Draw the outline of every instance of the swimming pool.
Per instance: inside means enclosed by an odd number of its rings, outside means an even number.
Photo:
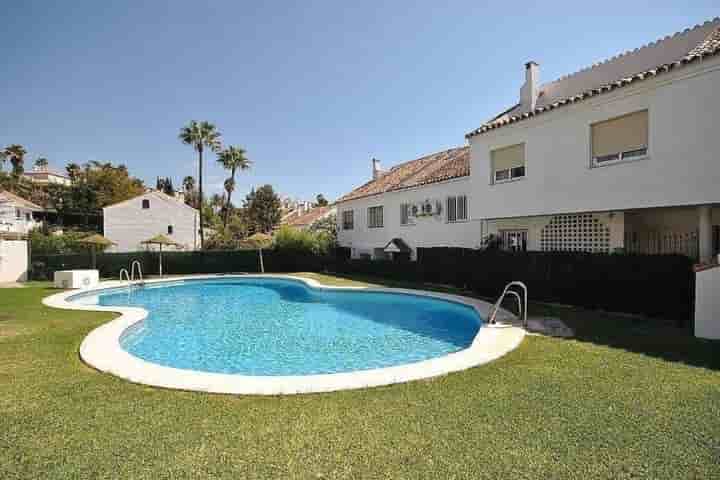
[[[117,311],[124,315],[92,331],[81,345],[80,356],[92,366],[136,382],[172,388],[232,393],[295,393],[344,389],[387,384],[434,376],[474,366],[496,358],[515,347],[523,336],[482,324],[489,304],[478,300],[435,293],[384,289],[357,289],[324,287],[311,280],[277,276],[223,276],[147,282],[145,286],[129,288],[116,282],[107,282],[101,288],[90,291],[59,294],[45,299],[46,304],[62,308]]]
[[[146,320],[127,330],[119,343],[128,352],[147,361],[171,367],[208,372],[250,375],[309,375],[374,369],[411,363],[445,355],[469,347],[483,322],[471,306],[434,298],[396,293],[314,290],[301,282],[282,278],[259,279],[234,278],[187,281],[160,287],[148,287],[93,295],[93,300],[103,306],[140,306],[149,312]]]

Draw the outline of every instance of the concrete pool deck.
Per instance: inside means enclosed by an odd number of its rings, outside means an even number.
[[[327,374],[292,376],[253,376],[215,373],[173,368],[145,361],[125,351],[120,344],[120,338],[129,327],[143,321],[149,313],[143,308],[132,307],[85,305],[68,301],[73,296],[128,286],[128,282],[106,281],[91,289],[66,291],[44,298],[43,303],[50,307],[63,309],[120,313],[120,317],[98,327],[87,335],[80,346],[80,355],[83,361],[97,370],[117,376],[131,382],[164,388],[217,393],[251,395],[280,395],[325,392],[373,387],[430,378],[482,365],[503,356],[517,347],[523,340],[526,331],[513,324],[514,316],[503,309],[498,315],[498,323],[494,325],[483,324],[470,347],[444,356],[404,365],[368,370]],[[181,282],[191,280],[226,278],[283,278],[299,281],[314,289],[327,290],[351,290],[418,295],[461,303],[473,307],[482,319],[486,319],[492,305],[484,301],[456,295],[418,290],[367,287],[327,286],[311,279],[289,275],[194,275],[144,281],[144,285]]]

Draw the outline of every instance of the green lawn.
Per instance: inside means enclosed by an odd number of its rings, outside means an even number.
[[[112,318],[107,314],[53,310],[40,305],[41,298],[53,292],[45,283],[18,289],[0,289],[0,478],[313,478],[514,478],[612,478],[720,478],[720,343],[695,340],[682,330],[632,318],[571,309],[539,307],[561,317],[578,330],[577,340],[530,337],[514,352],[488,365],[432,380],[366,390],[288,397],[243,397],[162,390],[132,384],[86,367],[78,358],[79,343],[92,328]],[[309,274],[327,283],[352,284],[351,280]]]

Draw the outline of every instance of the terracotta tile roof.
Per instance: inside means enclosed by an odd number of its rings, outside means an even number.
[[[330,206],[326,206],[322,207],[316,207],[305,213],[300,215],[295,215],[291,214],[287,216],[287,218],[283,220],[282,224],[294,227],[303,227],[312,225],[315,222],[321,219],[330,213],[335,208]]]
[[[22,207],[34,211],[43,211],[44,209],[40,206],[19,196],[7,191],[0,190],[0,203],[10,203],[14,205]]]
[[[451,149],[425,156],[393,167],[388,171],[383,173],[377,180],[373,180],[357,188],[340,198],[337,203],[399,190],[406,189],[470,175],[470,151],[468,146]]]
[[[677,69],[700,60],[720,54],[720,17],[709,21],[634,50],[624,53],[580,71],[540,86],[536,108],[531,110],[521,105],[515,105],[466,135],[468,138],[571,104]]]

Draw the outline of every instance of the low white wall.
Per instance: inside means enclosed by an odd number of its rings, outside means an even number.
[[[700,338],[715,339],[720,339],[720,265],[696,272],[695,329],[695,335]]]
[[[0,240],[0,282],[18,282],[27,280],[28,258],[28,248],[26,240]]]

